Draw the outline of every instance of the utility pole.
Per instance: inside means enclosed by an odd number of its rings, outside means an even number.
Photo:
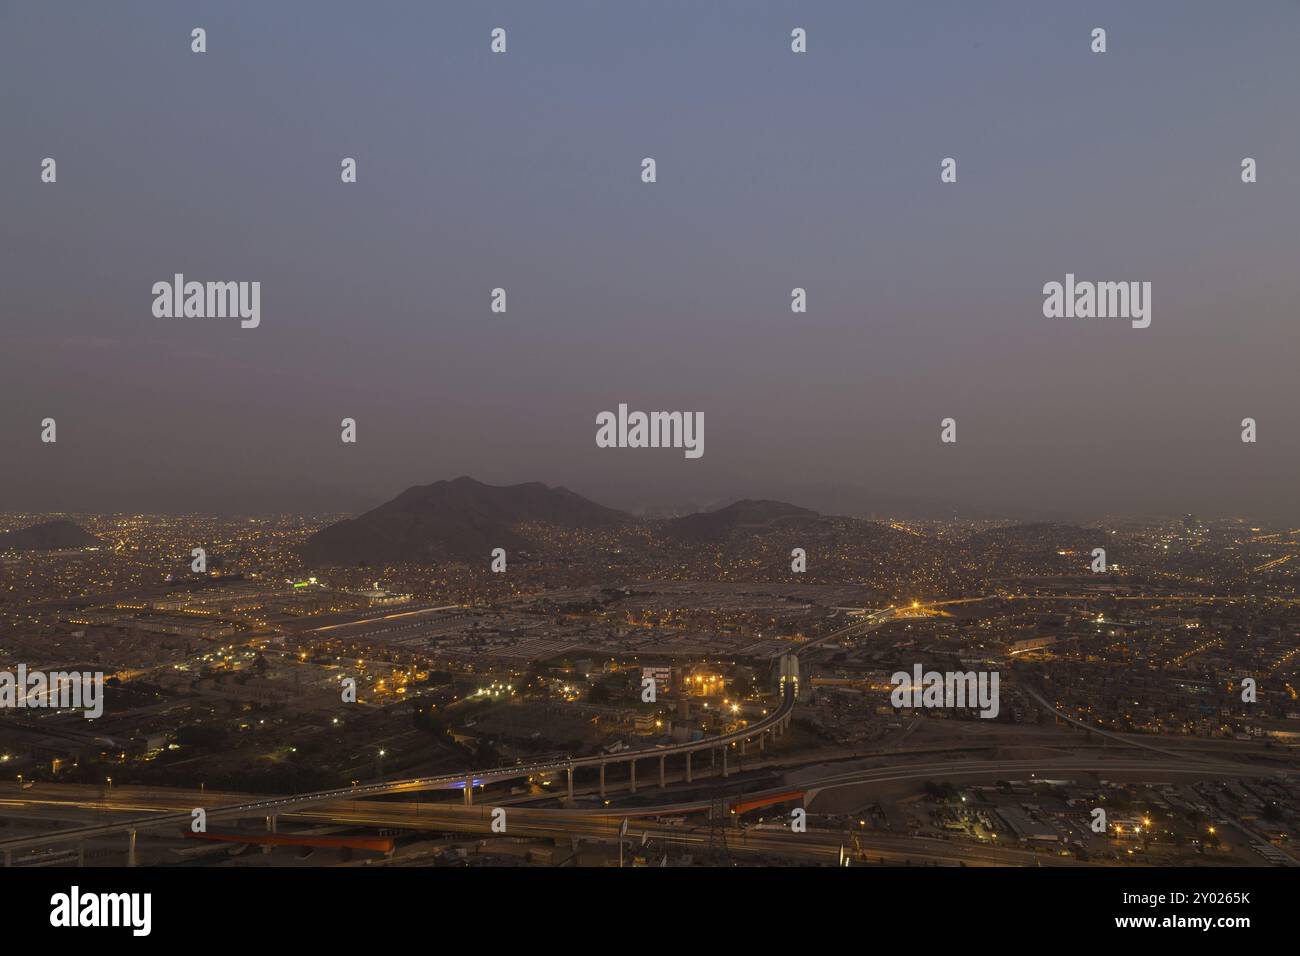
[[[725,795],[713,799],[709,817],[709,828],[708,849],[711,855],[715,853],[720,854],[724,862],[730,862],[726,831],[728,823],[727,814],[727,801]]]

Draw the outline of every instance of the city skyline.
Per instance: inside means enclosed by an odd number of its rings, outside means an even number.
[[[983,522],[877,522],[828,517],[774,502],[748,502],[707,514],[641,522],[540,484],[497,489],[464,479],[406,493],[363,520],[104,517],[0,539],[0,792],[10,791],[2,846],[11,865],[165,865],[178,857],[206,867],[251,867],[250,844],[284,867],[297,847],[318,866],[347,865],[357,853],[374,865],[508,866],[523,853],[529,866],[635,866],[930,865],[1173,867],[1293,865],[1296,666],[1295,532],[1195,519],[1096,528]],[[185,832],[197,806],[210,830]],[[323,819],[342,826],[322,835],[309,825]]]
[[[264,938],[372,946],[401,915],[392,881],[409,880],[435,942],[460,946],[443,928],[472,924],[477,946],[503,939],[487,912],[515,927],[603,930],[539,884],[550,869],[622,934],[644,909],[612,869],[675,869],[658,887],[735,925],[770,923],[755,901],[779,899],[801,928],[855,918],[870,891],[882,932],[912,941],[939,903],[974,913],[973,941],[1049,942],[1062,932],[1267,927],[1289,898],[1277,888],[1300,863],[1300,415],[1296,389],[1300,132],[1295,122],[1298,3],[829,0],[504,0],[500,2],[133,0],[101,5],[0,2],[0,867],[28,932],[89,927],[190,942],[213,919]],[[805,867],[837,868],[840,896],[802,893]]]

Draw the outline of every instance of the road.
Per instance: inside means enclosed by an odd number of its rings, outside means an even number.
[[[804,793],[802,803],[807,808],[822,791],[843,787],[962,777],[1014,777],[1027,774],[1048,778],[1074,773],[1136,775],[1148,780],[1180,775],[1238,778],[1243,774],[1240,764],[1180,759],[1158,762],[1145,759],[1081,757],[1044,760],[925,762],[911,765],[829,771],[793,786]],[[151,813],[150,817],[60,832],[68,839],[89,840],[127,831],[173,827],[179,832],[190,827],[193,806],[206,806],[209,823],[224,816],[219,800],[240,800],[240,795],[201,794],[194,791],[147,790],[107,799],[95,793],[68,793],[63,801],[26,794],[16,799],[0,799],[0,805],[29,811],[40,818],[52,808],[65,818],[70,810],[85,813]],[[493,805],[466,806],[449,803],[400,803],[337,799],[328,805],[307,805],[278,812],[283,820],[343,826],[492,834]],[[709,812],[715,805],[713,799],[695,799],[615,810],[506,807],[506,835],[559,839],[574,837],[613,842],[622,822]],[[738,852],[759,852],[820,859],[836,857],[843,836],[818,830],[800,834],[784,830],[759,831],[727,828],[728,847]],[[857,834],[869,856],[917,860],[928,852],[918,838]],[[651,821],[629,825],[629,836],[698,845],[708,840],[708,828],[682,828]],[[982,849],[940,843],[943,852],[934,858],[951,863],[979,861]],[[998,849],[1001,865],[1043,861],[1041,854]],[[45,836],[4,841],[3,849],[43,848],[57,841]],[[792,785],[745,793],[745,799],[788,793]],[[246,802],[226,806],[246,817]],[[1016,852],[1026,855],[1026,861],[1007,854]]]
[[[755,737],[787,720],[794,710],[794,694],[791,686],[771,715],[740,730],[704,740],[642,750],[368,784],[295,795],[222,802],[212,795],[154,791],[144,797],[133,791],[128,800],[94,799],[55,801],[27,791],[0,804],[32,815],[66,813],[68,804],[79,811],[140,813],[144,815],[0,841],[7,858],[14,851],[163,828],[188,829],[193,807],[204,806],[209,824],[252,817],[281,817],[339,824],[490,832],[490,808],[433,804],[416,805],[414,821],[408,804],[365,803],[366,798],[477,786],[528,776],[679,755],[726,747]],[[1204,760],[1093,728],[1056,710],[1036,691],[1025,689],[1044,706],[1069,722],[1130,746],[1140,747],[1168,759],[1161,761],[1089,757],[1010,761],[948,761],[831,773],[801,784],[807,805],[821,791],[837,787],[977,775],[997,777],[1022,773],[1116,772],[1151,775],[1250,776],[1268,773],[1242,764]],[[610,837],[624,818],[680,814],[708,809],[712,801],[696,801],[622,811],[512,808],[507,813],[522,835]],[[827,853],[833,839],[812,840],[812,834],[745,831],[746,846],[767,851]],[[850,624],[790,649],[801,653],[848,634],[872,629],[919,612],[913,607],[874,610]],[[657,840],[680,832],[680,828],[642,826],[640,833],[655,832]],[[924,605],[971,603],[991,598],[969,598]]]
[[[244,804],[219,807],[208,811],[208,821],[230,820],[256,816],[277,816],[315,804],[432,790],[464,788],[468,782],[475,786],[534,775],[628,762],[634,759],[662,758],[723,747],[753,738],[787,719],[795,707],[794,686],[786,688],[782,702],[770,715],[738,731],[697,741],[647,749],[445,775],[383,782],[252,801]],[[142,817],[113,823],[56,831],[42,835],[0,841],[0,851],[6,852],[97,838],[168,826],[190,826],[190,810],[181,813]]]

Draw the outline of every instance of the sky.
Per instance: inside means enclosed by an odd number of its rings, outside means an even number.
[[[39,2],[0,0],[0,511],[357,510],[436,479],[558,483],[616,508],[682,510],[745,497],[777,497],[820,510],[1081,518],[1103,514],[1201,514],[1299,520],[1300,125],[1296,124],[1300,2],[834,2]],[[244,330],[234,318],[155,318],[151,288],[180,271],[188,280],[261,282],[261,325]],[[596,414],[619,407],[704,413],[706,452],[596,447]],[[1070,273],[1082,280],[1151,282],[1151,323],[1044,317],[1043,286]],[[790,52],[792,28],[806,28],[808,53]],[[1257,159],[1258,182],[1241,183],[1242,157]],[[342,158],[357,159],[357,183],[340,182]],[[807,289],[808,312],[791,313],[792,288]],[[191,52],[191,29],[207,29],[207,53]],[[492,28],[506,29],[507,53],[490,52]],[[940,442],[940,420],[956,419],[956,443]],[[943,158],[957,160],[957,182],[939,181]],[[1093,28],[1107,29],[1107,52],[1090,51]],[[1240,441],[1244,417],[1257,420],[1257,443]],[[641,182],[642,158],[656,159],[657,182]],[[507,289],[506,313],[489,310],[495,287]],[[339,440],[344,417],[356,419],[357,442]],[[57,160],[57,182],[41,182],[43,158]],[[57,442],[40,441],[45,417],[56,419]]]

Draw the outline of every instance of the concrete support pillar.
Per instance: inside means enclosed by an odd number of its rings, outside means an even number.
[[[759,735],[758,739],[759,751],[763,752],[765,748],[765,742],[766,732],[764,732]]]
[[[728,775],[727,751],[728,749],[725,745],[722,749],[722,777],[727,779]]]
[[[606,764],[602,761],[599,766],[599,795],[601,800],[604,800],[606,796]]]
[[[473,777],[467,777],[465,781],[464,794],[464,806],[472,806],[473,802]]]
[[[666,789],[665,763],[665,757],[661,755],[659,763],[659,785],[660,789]]]
[[[6,849],[4,852],[4,859],[3,863],[4,867],[12,867],[12,850]]]
[[[271,834],[276,833],[277,827],[277,816],[269,813],[266,817],[266,824],[267,832]],[[268,855],[272,853],[274,848],[270,843],[262,845],[261,850],[264,855]]]
[[[714,771],[716,768],[716,748],[709,748],[710,762],[710,772]]]
[[[84,868],[85,864],[85,846],[84,842],[79,842],[77,850],[78,852],[78,867]]]
[[[630,761],[630,781],[631,793],[636,794],[636,760],[634,759]]]
[[[574,799],[574,768],[570,765],[567,769],[568,791],[568,798],[570,802]]]
[[[692,753],[688,751],[686,754],[685,779],[687,783],[692,783]]]
[[[744,756],[746,752],[746,748],[747,740],[742,738],[740,742],[740,752],[741,756]]]
[[[137,864],[136,846],[137,842],[137,831],[133,829],[129,831],[128,867],[135,867]]]

